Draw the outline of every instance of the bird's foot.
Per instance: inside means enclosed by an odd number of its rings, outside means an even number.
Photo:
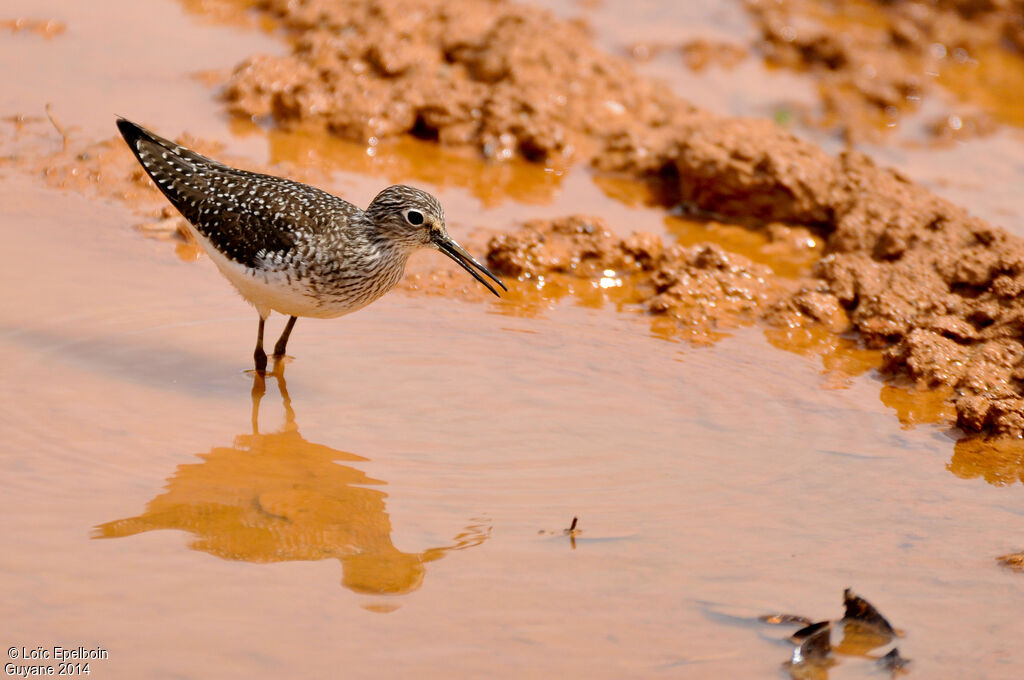
[[[255,371],[260,374],[265,374],[267,365],[267,356],[261,347],[257,349],[254,353]]]

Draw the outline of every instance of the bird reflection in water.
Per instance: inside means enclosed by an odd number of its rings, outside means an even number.
[[[190,547],[227,559],[254,562],[275,562],[337,558],[343,566],[342,586],[362,594],[402,594],[416,590],[422,583],[427,563],[442,558],[447,552],[477,546],[488,538],[490,527],[483,521],[471,525],[453,539],[452,545],[406,554],[392,545],[390,520],[385,505],[386,493],[374,487],[386,484],[345,463],[368,459],[305,440],[299,432],[281,364],[269,376],[276,378],[287,419],[280,432],[261,434],[258,424],[260,402],[265,392],[265,378],[255,374],[252,395],[252,433],[239,435],[231,447],[217,447],[199,457],[203,462],[180,465],[167,484],[167,491],[150,501],[142,515],[98,525],[95,538],[117,538],[159,529],[181,529],[196,536]]]

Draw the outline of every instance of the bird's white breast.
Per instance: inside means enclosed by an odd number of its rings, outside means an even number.
[[[254,305],[262,318],[266,318],[271,310],[284,315],[320,318],[335,318],[358,310],[367,304],[351,304],[342,300],[325,298],[317,295],[307,279],[301,280],[285,271],[251,268],[232,260],[222,253],[189,223],[189,231],[221,272],[244,298]]]

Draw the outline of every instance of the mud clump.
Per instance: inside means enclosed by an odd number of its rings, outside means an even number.
[[[658,84],[638,78],[625,60],[605,54],[593,46],[581,25],[559,20],[545,10],[505,1],[452,0],[443,4],[434,0],[262,0],[255,5],[278,20],[294,37],[292,54],[283,57],[253,56],[237,67],[224,90],[231,112],[250,117],[271,116],[282,127],[317,127],[365,143],[407,133],[447,144],[476,146],[488,157],[501,159],[519,155],[534,160],[557,161],[585,157],[609,134],[637,127],[658,128],[694,111]]]
[[[488,264],[498,272],[542,285],[553,275],[568,275],[597,285],[618,286],[624,278],[629,280],[627,301],[650,313],[674,322],[678,332],[693,342],[704,343],[718,339],[716,330],[754,321],[785,292],[785,286],[768,267],[754,263],[742,256],[727,252],[717,245],[706,243],[688,247],[664,244],[659,236],[640,232],[627,238],[614,237],[600,218],[577,215],[558,219],[528,221],[520,231],[491,237],[487,247]]]
[[[908,374],[921,387],[953,387],[959,426],[968,431],[988,431],[1016,436],[1024,434],[1024,241],[970,216],[893,172],[880,169],[860,154],[847,154],[837,159],[839,183],[830,194],[836,222],[828,243],[828,254],[814,269],[870,346],[885,347],[885,371]]]
[[[685,122],[670,130],[645,130],[640,133],[620,134],[610,138],[604,153],[594,160],[599,169],[671,180],[677,189],[677,200],[703,212],[751,222],[777,221],[805,224],[825,224],[831,219],[829,206],[822,200],[835,184],[835,164],[832,158],[817,146],[799,140],[770,121],[730,118],[712,118]]]

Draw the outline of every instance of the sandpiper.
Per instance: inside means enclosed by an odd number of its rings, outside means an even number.
[[[170,202],[184,216],[195,239],[242,296],[255,307],[260,317],[254,358],[257,371],[265,371],[268,359],[263,348],[264,323],[272,310],[290,317],[274,349],[274,359],[282,357],[297,317],[333,318],[357,311],[384,295],[401,280],[408,256],[416,249],[431,246],[450,257],[495,295],[500,295],[480,272],[506,291],[505,285],[447,234],[443,209],[434,195],[405,185],[390,186],[379,193],[365,210],[320,189],[286,179],[232,168],[161,137],[121,117],[116,126],[147,173]]]

